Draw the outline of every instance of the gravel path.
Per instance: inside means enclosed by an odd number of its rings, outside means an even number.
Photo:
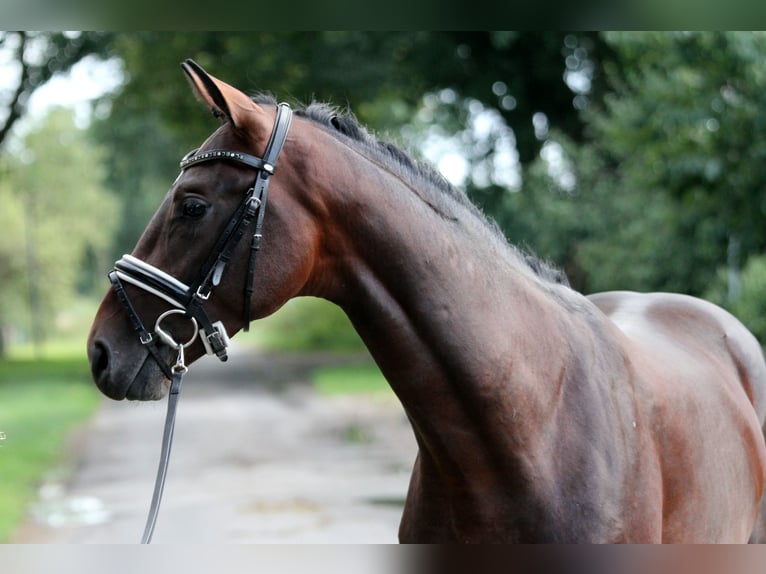
[[[179,403],[174,444],[163,502],[154,536],[153,543],[394,543],[416,449],[415,441],[401,406],[394,397],[318,397],[306,382],[308,373],[317,365],[339,360],[320,356],[270,356],[235,349],[228,364],[206,358],[194,365],[185,379]],[[166,402],[150,403],[113,402],[106,399],[95,417],[74,443],[68,471],[41,486],[39,499],[13,541],[19,543],[135,543],[140,539],[149,506],[158,459]]]

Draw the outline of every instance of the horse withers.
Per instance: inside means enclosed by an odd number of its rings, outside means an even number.
[[[763,534],[758,517],[766,473],[766,450],[762,428],[766,412],[766,368],[758,342],[734,317],[712,304],[683,295],[612,292],[585,297],[570,288],[559,272],[513,247],[464,195],[435,172],[388,143],[380,143],[352,118],[320,103],[296,111],[292,124],[279,120],[281,107],[267,97],[252,99],[188,61],[183,66],[195,91],[223,123],[188,159],[131,254],[118,263],[124,298],[111,289],[98,310],[87,346],[97,387],[113,399],[159,399],[166,391],[175,349],[138,340],[136,320],[149,326],[170,307],[206,323],[200,329],[221,345],[251,321],[271,314],[294,296],[326,298],[344,309],[404,407],[419,446],[399,533],[404,542],[743,542]],[[253,200],[259,178],[271,181],[268,199]],[[211,350],[196,341],[186,352],[187,363]],[[275,165],[269,153],[284,132],[284,146]],[[240,154],[251,160],[239,161],[221,152]]]

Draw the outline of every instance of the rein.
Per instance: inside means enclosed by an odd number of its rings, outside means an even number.
[[[222,321],[211,322],[203,306],[210,297],[214,288],[219,285],[224,271],[236,247],[251,224],[255,221],[255,229],[251,239],[248,266],[243,292],[244,302],[244,330],[248,331],[250,320],[250,308],[257,255],[261,247],[263,222],[270,178],[274,174],[277,159],[284,145],[291,122],[292,112],[288,104],[282,103],[278,107],[274,126],[262,158],[231,150],[210,150],[199,153],[195,150],[186,155],[180,162],[181,172],[197,164],[213,161],[228,161],[255,168],[256,178],[227,224],[193,282],[188,285],[158,268],[132,255],[123,255],[108,276],[113,288],[141,342],[146,348],[170,382],[168,402],[159,463],[151,505],[141,543],[146,544],[151,542],[164,488],[173,436],[176,410],[183,376],[188,370],[183,353],[199,336],[207,354],[215,354],[222,362],[227,360],[228,335]],[[174,307],[159,316],[152,331],[146,330],[122,283],[128,283],[164,300]],[[192,322],[193,334],[186,342],[180,343],[161,325],[164,318],[175,314],[186,316]],[[174,365],[168,364],[161,354],[160,343],[176,351],[177,356]]]

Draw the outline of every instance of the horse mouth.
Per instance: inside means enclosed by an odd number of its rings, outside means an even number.
[[[162,399],[167,392],[170,382],[149,352],[145,354],[142,361],[135,361],[125,360],[122,365],[111,363],[103,356],[104,346],[99,350],[97,344],[91,356],[91,366],[95,384],[104,395],[113,400],[149,401]]]
[[[125,394],[123,398],[132,401],[154,401],[162,399],[166,394],[170,385],[170,381],[162,372],[156,363],[152,360],[145,360],[137,375],[131,382],[125,390]]]

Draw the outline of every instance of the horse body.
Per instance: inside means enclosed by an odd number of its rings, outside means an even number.
[[[331,274],[347,278],[338,293],[323,293],[345,309],[406,409],[420,447],[401,530],[402,540],[601,541],[731,541],[748,539],[763,484],[764,460],[759,420],[764,414],[762,397],[750,403],[764,392],[763,365],[756,361],[744,368],[732,351],[733,343],[758,358],[757,343],[735,320],[713,306],[677,295],[602,294],[589,301],[564,286],[544,282],[525,269],[523,261],[482,225],[446,218],[401,184],[385,183],[390,213],[381,213],[373,196],[381,194],[380,184],[355,172],[352,196],[368,208],[348,218],[345,204],[329,208],[332,218],[348,220],[350,227],[337,242],[355,254]],[[351,158],[340,156],[332,164],[348,164]],[[725,453],[715,447],[718,442],[730,446]]]
[[[643,294],[621,292],[595,295],[592,299],[626,335],[625,346],[635,367],[637,381],[641,389],[641,409],[662,473],[663,509],[663,542],[712,541],[730,542],[746,540],[753,528],[758,510],[759,493],[763,489],[765,465],[762,427],[766,411],[766,372],[758,342],[734,317],[714,305],[698,299],[674,294]]]
[[[401,402],[409,418],[419,446],[400,530],[401,541],[604,542],[746,541],[754,529],[766,472],[766,450],[761,428],[766,412],[766,370],[757,342],[733,317],[712,305],[687,297],[659,294],[609,293],[587,298],[534,269],[461,195],[439,188],[432,175],[417,170],[385,148],[336,131],[339,121],[295,120],[271,192],[263,251],[251,306],[254,319],[271,313],[293,296],[325,297],[345,310]],[[213,205],[219,229],[246,180],[241,168],[222,164],[213,168],[196,166],[182,173],[134,253],[181,278],[194,273],[213,241],[172,213],[192,195]],[[125,343],[128,327],[112,294],[107,294],[94,324],[88,349],[98,385],[113,397],[156,398],[162,376],[138,345]],[[211,76],[218,92],[195,79],[202,98],[229,118],[201,149],[234,148],[257,153],[268,135],[264,109]],[[232,334],[241,328],[232,301],[241,301],[226,280],[211,306]],[[244,275],[241,252],[232,262],[232,284]],[[182,257],[189,236],[200,245]],[[115,382],[122,373],[131,379],[125,383]],[[192,360],[202,352],[191,348]]]

